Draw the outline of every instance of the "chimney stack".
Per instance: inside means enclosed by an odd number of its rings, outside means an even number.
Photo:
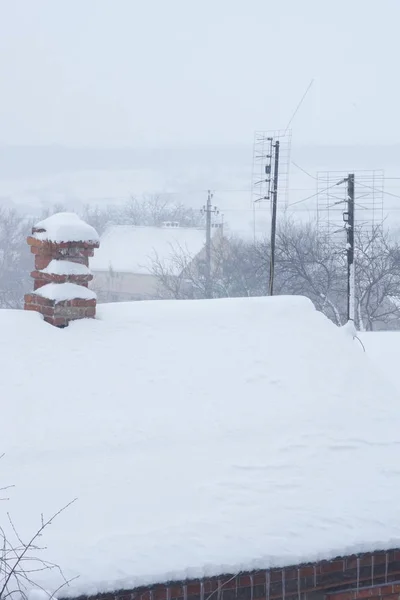
[[[93,256],[95,248],[99,248],[99,237],[95,229],[86,223],[73,213],[58,213],[42,221],[32,228],[32,235],[27,238],[27,242],[31,248],[31,252],[35,255],[35,269],[31,274],[34,280],[34,291],[25,295],[25,310],[33,310],[42,314],[45,321],[57,327],[66,327],[70,321],[83,318],[94,318],[96,310],[96,295],[93,291],[88,289],[88,283],[93,277],[89,269],[89,257]]]

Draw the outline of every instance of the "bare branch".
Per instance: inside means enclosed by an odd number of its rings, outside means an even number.
[[[27,543],[23,542],[9,513],[7,514],[10,525],[18,544],[14,545],[9,541],[3,528],[0,526],[0,536],[2,540],[2,544],[0,552],[0,600],[11,597],[17,593],[25,597],[24,585],[28,583],[45,591],[49,598],[53,598],[56,593],[71,581],[66,579],[59,565],[38,557],[32,552],[45,549],[36,544],[36,540],[41,537],[44,531],[57,517],[71,506],[77,499],[75,498],[56,512],[50,518],[46,519],[41,514],[41,524],[39,528]],[[52,595],[31,579],[31,575],[39,572],[56,569],[59,573],[63,580],[62,584]]]

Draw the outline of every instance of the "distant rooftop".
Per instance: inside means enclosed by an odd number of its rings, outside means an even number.
[[[111,268],[116,272],[150,274],[152,263],[156,257],[166,265],[170,263],[172,268],[172,258],[174,254],[182,252],[192,257],[196,256],[203,248],[205,244],[205,231],[200,229],[179,227],[115,226],[108,228],[101,238],[100,247],[91,261],[91,271],[106,271]]]

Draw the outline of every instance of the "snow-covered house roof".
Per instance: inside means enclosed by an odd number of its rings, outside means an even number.
[[[101,245],[91,262],[91,271],[106,271],[111,268],[117,272],[126,273],[149,274],[155,257],[165,264],[173,266],[172,256],[182,253],[193,258],[205,247],[205,231],[200,229],[176,227],[116,226],[109,227],[101,238]]]
[[[131,303],[99,306],[97,319],[72,322],[67,329],[60,330],[45,324],[35,312],[0,310],[0,388],[2,431],[0,449],[6,454],[0,463],[1,485],[15,484],[8,502],[0,502],[0,524],[7,523],[6,512],[10,512],[21,538],[28,538],[43,513],[46,518],[75,497],[79,498],[45,531],[43,557],[62,566],[66,578],[81,575],[67,590],[70,595],[134,587],[141,584],[273,566],[287,565],[354,552],[399,546],[400,532],[398,447],[400,443],[399,394],[376,373],[373,365],[356,340],[315,311],[309,300],[295,297]],[[54,590],[60,582],[57,569],[34,574],[41,585]]]

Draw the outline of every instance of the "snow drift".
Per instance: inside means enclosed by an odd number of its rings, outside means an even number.
[[[44,556],[62,566],[67,577],[80,575],[67,592],[72,595],[125,588],[159,581],[256,568],[286,565],[364,550],[400,546],[400,469],[397,461],[400,442],[399,394],[378,374],[360,346],[300,297],[203,301],[144,302],[98,306],[98,319],[74,322],[64,331],[45,324],[36,313],[0,310],[1,417],[2,421],[0,483],[16,485],[8,501],[0,504],[0,523],[6,523],[5,511],[10,511],[22,538],[34,529],[43,511],[45,518],[76,496],[78,500],[46,531]],[[47,590],[60,585],[57,571],[38,573],[38,580]]]

